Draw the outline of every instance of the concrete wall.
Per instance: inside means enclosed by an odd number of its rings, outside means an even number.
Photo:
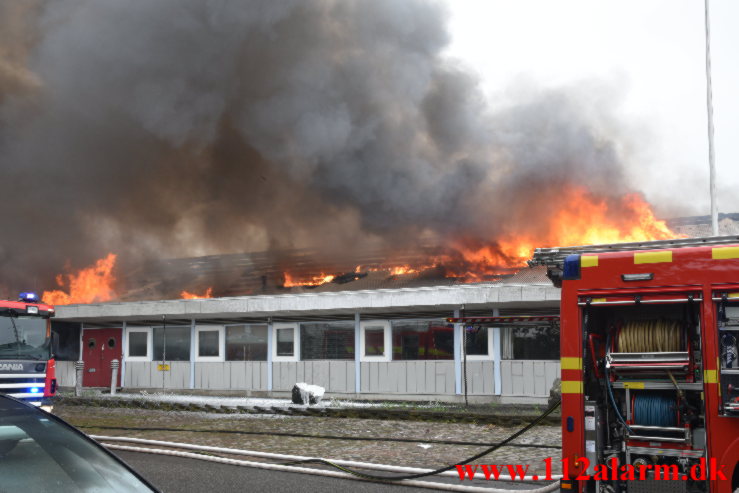
[[[76,385],[75,362],[73,361],[55,361],[55,373],[57,381],[57,385],[61,387],[72,387]]]
[[[162,363],[158,361],[144,362],[127,361],[125,372],[125,388],[153,388],[176,389],[185,389],[189,388],[190,376],[190,362],[184,361],[179,361],[169,362],[170,367],[170,371],[158,371],[158,365]]]
[[[293,385],[299,381],[324,387],[327,392],[338,393],[355,393],[355,361],[310,361],[288,362],[272,362],[273,390],[278,391],[287,391],[292,390]]]
[[[551,387],[555,379],[559,377],[560,373],[560,361],[518,360],[501,360],[502,394],[505,396],[548,396]]]
[[[201,362],[195,363],[195,375],[194,388],[199,389],[230,390],[267,390],[267,362],[249,361],[231,361],[227,362]]]
[[[366,393],[432,394],[455,394],[454,375],[454,361],[423,361],[361,362],[361,392]]]

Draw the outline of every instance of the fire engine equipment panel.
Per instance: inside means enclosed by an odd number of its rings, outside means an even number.
[[[739,299],[729,298],[733,293],[724,293],[719,296],[717,315],[718,329],[719,366],[720,372],[719,379],[721,388],[722,406],[721,411],[724,416],[730,416],[739,417],[739,364],[737,342],[739,335]]]
[[[739,489],[739,320],[739,236],[727,236],[537,249],[529,265],[543,265],[555,286],[561,286],[561,350],[563,459],[574,465],[562,480],[561,491],[593,492],[691,492],[730,493]],[[617,463],[628,471],[638,469],[647,476],[644,481],[621,474],[618,478],[582,474],[593,454],[598,465]],[[603,433],[591,433],[592,421],[602,423]],[[713,474],[693,474],[710,466]]]
[[[607,464],[615,458],[619,464],[674,466],[680,475],[688,474],[689,468],[705,456],[705,420],[703,398],[699,294],[687,292],[664,297],[637,294],[618,298],[584,298],[580,300],[583,325],[583,389],[585,396],[585,455],[593,464]],[[640,486],[627,479],[622,481],[594,481],[585,491],[636,491]],[[686,480],[665,486],[688,492],[706,491],[706,482]],[[596,432],[589,420],[600,422]],[[656,492],[663,486],[655,482]]]

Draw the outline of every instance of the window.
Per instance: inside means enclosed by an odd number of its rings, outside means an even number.
[[[391,351],[390,324],[386,321],[362,321],[360,324],[360,332],[361,336],[360,343],[360,353],[362,361],[389,361],[391,356]]]
[[[492,329],[476,326],[464,326],[465,350],[468,360],[488,360],[492,358],[493,350]]]
[[[453,325],[447,323],[443,320],[433,320],[429,321],[392,321],[392,332],[393,360],[448,360],[453,359],[454,337],[454,330]]]
[[[369,327],[364,330],[364,356],[383,356],[385,351],[384,338],[384,327]]]
[[[300,344],[302,360],[350,360],[354,359],[355,330],[353,321],[345,322],[317,323],[300,324]]]
[[[226,326],[226,360],[231,361],[267,361],[267,325],[237,325],[237,326]]]
[[[153,327],[153,361],[190,361],[190,326],[167,326],[165,327]]]
[[[534,360],[557,360],[560,358],[559,349],[559,330],[549,325],[534,327],[524,327],[508,328],[503,330],[503,359]]]
[[[126,352],[126,359],[130,361],[151,361],[152,333],[150,328],[128,328],[126,331],[126,342],[125,346]]]
[[[197,333],[195,353],[197,361],[223,361],[224,349],[224,327],[220,326],[198,326],[196,329]]]
[[[148,334],[144,332],[133,332],[129,334],[129,356],[138,357],[146,357],[148,353]]]
[[[79,323],[70,323],[53,321],[52,324],[52,330],[55,336],[52,342],[54,343],[53,352],[56,361],[76,361],[80,359],[80,343],[79,345],[81,326]]]
[[[285,323],[276,323],[273,325],[274,335],[273,352],[272,357],[273,361],[298,361],[299,357],[298,351],[299,345],[299,334],[297,330],[297,324]]]

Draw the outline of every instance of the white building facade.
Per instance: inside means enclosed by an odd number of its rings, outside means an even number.
[[[243,297],[58,306],[54,325],[64,343],[58,349],[57,376],[60,386],[74,386],[74,359],[85,360],[84,386],[104,386],[110,382],[109,360],[121,359],[120,387],[126,389],[224,393],[286,397],[297,381],[325,387],[328,395],[342,398],[457,401],[463,399],[466,390],[471,402],[544,402],[559,371],[559,335],[554,327],[502,328],[481,328],[448,323],[449,317],[519,314],[559,314],[560,290],[547,283],[521,284],[492,283],[414,288],[250,296]]]

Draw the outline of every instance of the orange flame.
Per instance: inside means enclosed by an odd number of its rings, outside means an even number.
[[[201,295],[193,293],[187,292],[189,291],[184,290],[180,293],[181,299],[204,299],[213,298],[212,293],[213,287],[208,287],[205,293]]]
[[[42,297],[43,302],[52,305],[64,305],[80,303],[105,302],[115,298],[116,294],[112,286],[116,279],[112,273],[117,256],[110,252],[105,258],[97,260],[95,265],[82,269],[75,274],[64,275],[60,274],[56,277],[56,282],[63,290],[44,291]]]
[[[536,247],[548,247],[660,240],[680,237],[670,230],[664,221],[657,220],[649,204],[638,194],[629,194],[618,197],[598,198],[581,187],[563,188],[550,204],[544,197],[522,218],[517,218],[508,232],[498,233],[493,241],[487,242],[459,236],[449,239],[443,253],[436,255],[417,265],[398,265],[389,263],[383,266],[366,267],[356,266],[355,273],[366,272],[386,271],[392,276],[418,274],[430,268],[442,268],[446,276],[457,278],[465,282],[478,282],[496,279],[505,274],[511,274],[526,265],[526,260],[530,259]],[[336,277],[323,274],[304,280],[296,281],[285,272],[285,287],[300,286],[318,286]]]
[[[283,286],[287,288],[291,287],[304,286],[312,287],[321,285],[330,282],[337,276],[333,275],[329,275],[322,273],[317,276],[312,276],[306,279],[302,279],[298,280],[294,279],[288,272],[283,273],[284,277],[284,281]]]

